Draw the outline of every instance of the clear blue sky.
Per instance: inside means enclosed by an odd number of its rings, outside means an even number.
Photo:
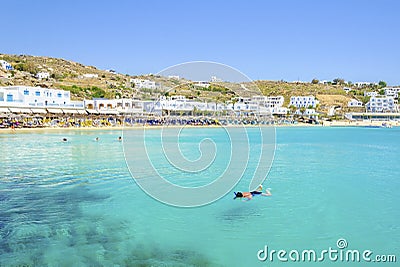
[[[156,73],[169,66],[187,61],[202,60],[224,63],[240,70],[252,79],[285,80],[302,80],[309,81],[314,78],[331,80],[338,77],[353,81],[375,81],[384,80],[393,85],[400,85],[400,0],[329,0],[223,1],[219,0],[183,1],[55,1],[48,1],[3,1],[1,5],[2,28],[1,33],[0,53],[38,55],[64,58],[105,69],[113,68],[122,73],[137,74]]]

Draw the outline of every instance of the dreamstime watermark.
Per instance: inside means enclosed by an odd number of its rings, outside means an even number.
[[[157,96],[158,101],[147,103],[151,109],[153,115],[149,118],[158,122],[161,129],[154,131],[154,127],[142,127],[133,131],[128,126],[123,129],[123,144],[125,159],[131,175],[142,190],[155,199],[169,205],[181,207],[193,207],[205,205],[213,202],[230,192],[246,173],[252,175],[249,184],[249,190],[253,190],[265,180],[272,164],[275,151],[275,130],[274,126],[264,127],[252,125],[251,130],[240,122],[233,127],[223,124],[217,126],[224,131],[223,140],[216,140],[212,130],[201,131],[203,139],[191,149],[196,149],[200,156],[194,160],[187,157],[182,150],[182,135],[193,132],[187,131],[187,126],[180,113],[186,113],[186,117],[195,120],[233,120],[228,123],[233,124],[237,121],[248,119],[254,121],[260,120],[262,116],[258,106],[244,101],[245,97],[262,96],[261,90],[246,75],[231,67],[223,64],[211,62],[189,62],[167,68],[160,72],[156,76],[183,78],[168,90]],[[209,184],[199,186],[184,186],[174,183],[172,178],[179,176],[188,180],[192,179],[195,174],[197,178],[207,175],[207,181],[212,180]],[[205,101],[200,98],[195,99],[179,98],[176,93],[186,86],[193,93],[204,94],[210,96],[214,96],[214,100]],[[228,106],[222,103],[221,92],[225,93],[225,101],[234,96],[243,98],[236,98],[230,105],[230,110],[224,109]],[[213,110],[208,116],[196,115],[194,111],[209,110]],[[226,166],[215,166],[217,157],[223,157]],[[247,117],[241,117],[245,111]],[[149,117],[143,120],[145,124]],[[219,169],[219,172],[210,170]],[[171,115],[171,111],[176,113]]]
[[[326,249],[319,250],[309,249],[300,250],[294,249],[289,251],[282,249],[279,250],[271,249],[266,245],[262,249],[257,252],[257,257],[259,261],[265,262],[267,261],[272,262],[276,261],[283,262],[322,262],[326,261],[337,262],[360,262],[383,263],[393,263],[397,261],[396,255],[392,254],[374,254],[373,250],[368,250],[349,249],[347,240],[343,238],[339,238],[336,243],[336,247],[329,247]]]

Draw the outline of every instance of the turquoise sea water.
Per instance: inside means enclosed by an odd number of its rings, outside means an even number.
[[[352,263],[326,260],[322,263],[269,261],[264,262],[257,260],[257,252],[267,245],[270,250],[300,250],[310,249],[321,251],[330,247],[337,249],[336,243],[339,238],[345,238],[349,249],[372,250],[374,254],[397,255],[397,263],[367,263],[372,266],[398,266],[400,250],[400,193],[400,129],[340,128],[278,128],[275,159],[264,186],[272,188],[273,197],[257,197],[247,202],[232,200],[233,192],[212,204],[196,208],[178,208],[163,204],[146,195],[132,179],[125,163],[122,144],[116,140],[122,131],[65,131],[59,132],[0,134],[0,266],[252,266],[365,266],[366,262]],[[225,133],[216,128],[184,129],[189,138],[182,138],[182,150],[188,158],[197,159],[199,151],[186,146],[203,136],[211,136],[218,143]],[[225,157],[217,157],[208,177],[202,182],[198,176],[191,176],[192,182],[170,171],[172,181],[179,180],[183,185],[202,184],[226,163]],[[250,178],[247,172],[234,191],[247,190]],[[67,137],[70,142],[62,143],[62,137]],[[92,140],[97,136],[101,137],[99,143]],[[255,165],[250,157],[249,168]],[[163,174],[170,173],[166,167]]]

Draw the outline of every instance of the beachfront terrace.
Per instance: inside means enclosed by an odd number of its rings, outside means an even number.
[[[376,113],[371,112],[361,113],[353,112],[355,113],[346,113],[345,117],[350,120],[363,121],[400,121],[400,113],[382,113],[374,112]]]
[[[251,116],[265,116],[269,117],[275,115],[282,117],[290,113],[289,109],[283,106],[284,100],[284,96],[265,96],[259,95],[251,97],[238,97],[234,98],[229,102],[220,103],[211,101],[202,101],[189,99],[182,95],[164,96],[152,100],[128,99],[124,98],[118,99],[107,99],[103,98],[85,99],[82,101],[71,101],[69,91],[36,87],[17,86],[15,87],[4,87],[0,88],[0,106],[7,108],[13,108],[2,113],[11,113],[44,114],[48,113],[67,114],[79,114],[94,115],[98,114],[107,115],[123,115],[132,114],[141,115],[145,114],[162,115],[205,115],[209,116],[214,115]],[[302,102],[297,104],[301,106],[315,105],[319,102],[312,96],[307,97],[300,97]],[[314,116],[315,112],[310,109],[300,115]],[[10,92],[14,93],[11,97]]]

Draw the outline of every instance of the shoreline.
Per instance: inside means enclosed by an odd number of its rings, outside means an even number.
[[[55,127],[21,128],[11,129],[13,128],[4,128],[0,129],[0,134],[10,134],[23,133],[36,132],[34,133],[43,132],[55,132],[78,131],[114,131],[150,129],[175,128],[209,128],[230,127],[235,128],[242,127],[251,128],[262,127],[260,128],[269,127],[281,128],[314,127],[383,127],[383,124],[389,125],[391,127],[400,127],[400,122],[394,121],[395,122],[379,121],[334,121],[330,122],[324,121],[320,124],[310,124],[306,123],[286,124],[262,125],[145,125],[123,126],[113,126],[91,127]]]

